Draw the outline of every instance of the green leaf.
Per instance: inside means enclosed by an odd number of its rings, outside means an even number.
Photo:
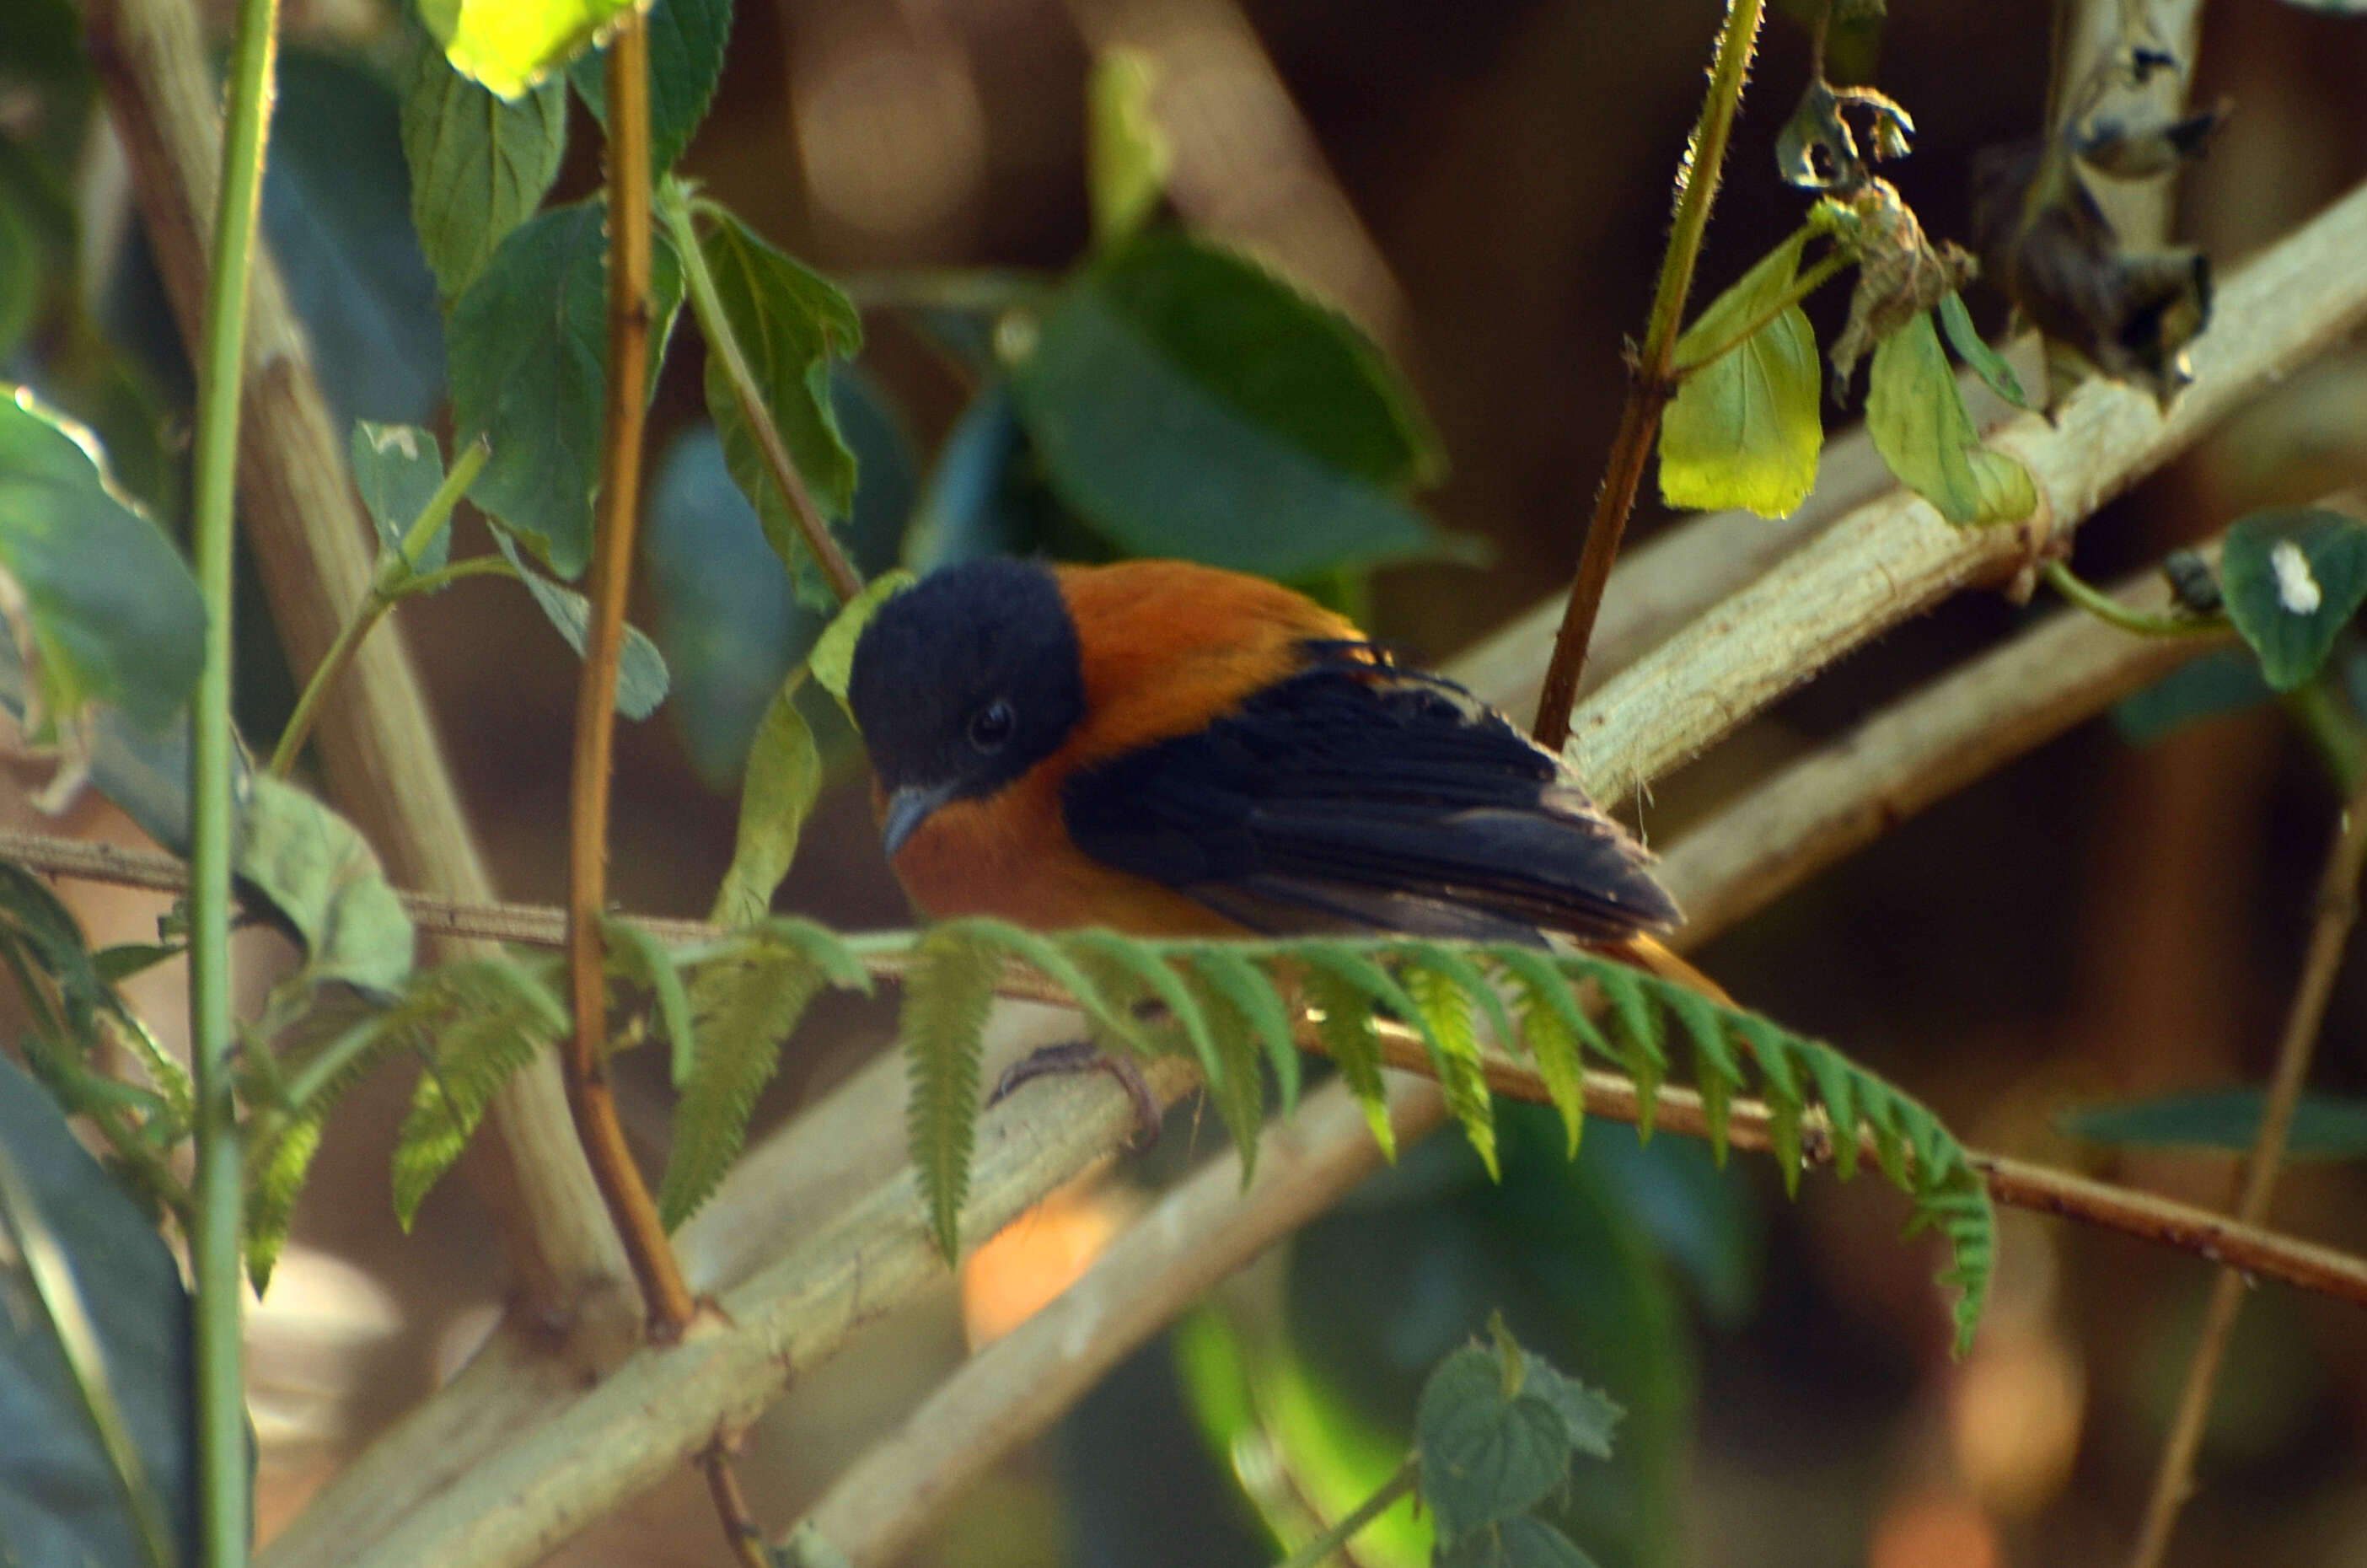
[[[2114,705],[2112,722],[2125,741],[2135,745],[2150,745],[2190,723],[2252,708],[2272,701],[2276,695],[2265,681],[2258,659],[2247,647],[2224,647],[2205,653]]]
[[[1564,1374],[1535,1352],[1523,1352],[1525,1362],[1522,1389],[1523,1395],[1541,1399],[1553,1407],[1560,1416],[1574,1449],[1600,1459],[1611,1459],[1614,1430],[1625,1414],[1621,1407],[1604,1394]]]
[[[1222,989],[1205,984],[1200,988],[1202,1015],[1206,1023],[1214,1059],[1222,1063],[1222,1072],[1207,1074],[1206,1092],[1233,1142],[1240,1162],[1242,1186],[1245,1190],[1254,1176],[1259,1137],[1264,1123],[1265,1096],[1257,1042],[1247,1016]],[[1195,977],[1205,981],[1205,972],[1195,965]]]
[[[1150,946],[1105,930],[1088,929],[1066,935],[1063,945],[1080,961],[1095,965],[1115,978],[1129,982],[1166,1008],[1191,1046],[1211,1087],[1220,1091],[1228,1077],[1227,1064],[1195,994],[1169,961]]]
[[[752,742],[746,766],[733,858],[717,895],[709,920],[728,926],[745,926],[768,914],[772,899],[794,860],[803,824],[820,793],[822,762],[810,729],[793,699],[802,677],[794,675],[777,690]]]
[[[177,1265],[154,1226],[77,1140],[51,1097],[6,1056],[0,1054],[0,1161],[11,1168],[6,1232],[13,1240],[6,1306],[0,1314],[0,1560],[26,1563],[140,1563],[147,1560],[125,1500],[127,1486],[139,1487],[163,1547],[187,1563],[198,1562],[190,1304]],[[57,1264],[76,1301],[62,1302],[17,1290],[25,1255],[37,1246]],[[40,1306],[79,1308],[88,1337],[71,1349]],[[113,1409],[121,1436],[116,1460],[93,1428],[93,1406]]]
[[[536,211],[556,177],[565,152],[567,106],[564,85],[552,80],[509,102],[455,71],[441,51],[423,43],[415,51],[402,88],[402,139],[411,172],[413,221],[420,244],[446,301],[456,299],[476,279],[509,233]]]
[[[764,241],[729,211],[708,207],[713,224],[700,244],[723,313],[794,465],[826,518],[842,522],[850,513],[856,480],[856,460],[840,428],[831,394],[831,362],[851,358],[862,345],[861,316],[844,293],[825,278]],[[788,567],[800,601],[821,612],[836,608],[837,599],[804,540],[788,502],[779,492],[719,354],[708,355],[705,394],[732,477],[757,510],[767,539]]]
[[[1309,966],[1300,981],[1307,1002],[1314,1011],[1319,1040],[1362,1107],[1376,1141],[1392,1164],[1398,1156],[1394,1130],[1387,1114],[1386,1086],[1381,1075],[1381,1053],[1368,995],[1334,972]]]
[[[1949,344],[1960,360],[1971,368],[1989,389],[2013,407],[2033,411],[2038,405],[2028,398],[2009,361],[1979,335],[1958,292],[1953,290],[1942,297],[1938,307],[1939,320]]]
[[[421,0],[420,15],[456,70],[505,98],[515,98],[590,46],[597,36],[630,11],[633,0]]]
[[[1433,1568],[1597,1568],[1594,1561],[1555,1528],[1541,1520],[1524,1516],[1510,1518],[1463,1536],[1435,1556]]]
[[[493,1097],[512,1075],[570,1028],[566,1011],[535,977],[505,958],[450,961],[415,975],[409,995],[389,1023],[429,1053],[392,1157],[393,1202],[399,1222],[407,1233],[424,1199],[461,1154]]]
[[[1508,1392],[1497,1354],[1470,1346],[1451,1354],[1433,1370],[1419,1402],[1415,1425],[1422,1500],[1434,1513],[1440,1539],[1450,1544],[1471,1532],[1523,1514],[1564,1483],[1573,1453],[1571,1434],[1557,1404],[1523,1389]]]
[[[628,623],[620,653],[615,698],[617,711],[636,722],[650,716],[665,700],[670,682],[663,656],[647,635]],[[582,595],[543,576],[526,564],[506,530],[498,525],[492,529],[496,544],[548,620],[581,658],[586,644],[591,613],[590,602]]]
[[[1004,335],[1026,347],[1009,375],[1016,407],[1059,498],[1133,555],[1178,556],[1290,580],[1348,565],[1446,553],[1454,543],[1401,499],[1407,489],[1436,481],[1444,462],[1408,390],[1375,346],[1348,321],[1240,256],[1175,234],[1144,232],[1069,281],[1033,331]]]
[[[1807,233],[1804,229],[1778,246],[1709,305],[1676,343],[1676,364],[1686,375],[1662,416],[1659,483],[1670,506],[1712,510],[1743,506],[1763,517],[1783,517],[1796,508],[1814,485],[1822,439],[1819,366],[1814,332],[1798,305],[1787,307],[1712,362],[1695,365],[1775,309],[1793,287]]]
[[[36,703],[28,700],[25,729],[37,743],[71,740],[92,703],[108,704],[142,730],[159,731],[179,711],[196,682],[203,653],[204,605],[188,568],[161,530],[115,489],[89,432],[46,407],[28,389],[11,388],[0,401],[0,597],[19,647],[28,653]]]
[[[980,1098],[981,1038],[1002,967],[1001,953],[956,924],[935,926],[921,939],[906,979],[899,1030],[910,1076],[908,1127],[911,1150],[933,1231],[949,1265],[959,1260],[959,1216],[966,1198]]]
[[[2259,655],[2262,676],[2273,691],[2288,692],[2309,679],[2324,663],[2337,635],[2367,596],[2367,526],[2345,515],[2322,508],[2282,507],[2253,513],[2230,527],[2220,563],[2225,609],[2237,631]]]
[[[732,22],[732,0],[653,0],[646,8],[651,176],[663,176],[677,161],[708,111],[720,77]],[[606,128],[606,49],[578,56],[569,70],[569,77],[596,121]]]
[[[2129,1147],[2180,1149],[2223,1153],[2247,1153],[2257,1143],[2266,1096],[2257,1086],[2183,1094],[2072,1110],[2059,1119],[2066,1132],[2090,1142]],[[2349,1160],[2367,1157],[2367,1100],[2320,1094],[2305,1094],[2296,1102],[2288,1132],[2287,1160]]]
[[[913,574],[900,569],[884,573],[866,585],[865,591],[844,606],[815,642],[808,665],[815,682],[845,707],[855,652],[862,633],[873,615],[888,598],[913,585]]]
[[[277,1260],[285,1245],[297,1201],[320,1143],[323,1127],[317,1116],[306,1115],[285,1126],[274,1139],[250,1149],[247,1159],[246,1193],[242,1217],[247,1272],[258,1298],[266,1291]]]
[[[441,453],[432,434],[414,426],[393,426],[357,420],[350,443],[355,482],[386,551],[401,554],[408,528],[425,510],[446,476]],[[409,565],[413,572],[423,573],[439,570],[449,560],[450,528],[448,520]]]
[[[1088,86],[1087,180],[1096,244],[1105,247],[1120,243],[1138,230],[1157,207],[1172,165],[1172,149],[1151,110],[1157,78],[1156,61],[1140,50],[1120,47],[1106,51],[1096,60]]]
[[[0,166],[0,362],[6,362],[37,321],[49,290],[49,258],[25,197]],[[14,150],[0,144],[0,159],[6,159]]]
[[[687,1078],[697,1053],[697,1035],[687,991],[670,951],[653,934],[630,921],[606,914],[599,920],[610,973],[638,984],[649,992],[655,1004],[662,1032],[671,1047],[672,1081],[678,1089]]]
[[[604,208],[596,199],[543,211],[507,236],[482,272],[453,303],[447,334],[456,447],[484,436],[493,453],[470,493],[471,499],[527,540],[563,579],[578,576],[590,558],[594,494],[597,487],[607,339]],[[679,260],[662,232],[653,241],[650,377],[653,385],[684,291]]]
[[[1206,993],[1219,994],[1263,1044],[1275,1076],[1285,1116],[1295,1110],[1301,1085],[1301,1063],[1289,1010],[1273,981],[1254,964],[1233,949],[1207,945],[1195,951],[1188,962]]]
[[[413,970],[413,927],[368,844],[350,824],[305,792],[266,774],[254,776],[241,824],[234,873],[267,899],[296,930],[308,952],[304,976],[312,983],[344,982],[368,993],[391,994]]]
[[[1401,966],[1399,975],[1427,1028],[1432,1062],[1444,1095],[1492,1179],[1501,1175],[1494,1135],[1492,1097],[1485,1077],[1485,1059],[1472,1015],[1476,996],[1464,978],[1436,960],[1444,951],[1433,948],[1429,954]],[[1477,987],[1501,1013],[1501,1004],[1482,980]],[[1508,1021],[1504,1030],[1508,1039],[1512,1033]]]
[[[763,1090],[777,1072],[781,1050],[828,977],[810,953],[793,944],[767,938],[744,958],[702,967],[692,984],[700,1042],[674,1110],[673,1144],[658,1197],[662,1221],[669,1232],[679,1226],[713,1193],[743,1148],[747,1127]]]
[[[1927,311],[1877,344],[1873,356],[1865,421],[1875,446],[1895,475],[1932,505],[1947,520],[1959,526],[2017,522],[2030,516],[2037,506],[2036,489],[2029,472],[2014,458],[1982,444]]]

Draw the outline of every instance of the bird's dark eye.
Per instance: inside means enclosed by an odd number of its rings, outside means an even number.
[[[998,699],[980,710],[971,719],[968,729],[968,738],[974,748],[982,755],[994,755],[1009,742],[1015,727],[1015,717],[1008,702]]]

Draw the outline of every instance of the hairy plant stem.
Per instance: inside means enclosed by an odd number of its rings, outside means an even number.
[[[191,716],[190,1023],[195,1108],[195,1228],[189,1241],[194,1284],[197,1435],[201,1554],[209,1568],[232,1568],[246,1562],[251,1534],[251,1504],[242,1338],[242,1153],[233,1092],[232,1059],[236,1049],[231,953],[234,744],[231,723],[234,509],[246,316],[271,100],[277,17],[276,0],[241,0],[228,85],[221,173],[198,364],[192,551],[207,613],[203,664]]]
[[[1761,17],[1763,0],[1729,0],[1701,114],[1677,176],[1678,191],[1672,224],[1641,347],[1630,368],[1628,393],[1583,541],[1576,576],[1546,677],[1533,734],[1546,749],[1559,751],[1566,741],[1589,641],[1652,447],[1661,412],[1674,393],[1673,359],[1692,279],[1720,175],[1729,131],[1739,104]]]
[[[2184,614],[2152,615],[2135,611],[2076,575],[2065,561],[2048,561],[2044,569],[2044,579],[2071,603],[2095,617],[2133,634],[2156,637],[2217,636],[2226,633],[2230,624],[2224,614],[2199,615]]]
[[[719,358],[742,417],[753,434],[775,485],[789,506],[803,539],[841,604],[861,594],[864,582],[828,526],[786,447],[725,312],[699,243],[687,192],[670,176],[660,184],[659,205],[681,260],[694,312],[709,353]]]
[[[2361,783],[2347,800],[2337,824],[2316,894],[2315,921],[2303,968],[2279,1045],[2277,1061],[2254,1144],[2246,1163],[2235,1214],[2243,1224],[2259,1226],[2267,1218],[2292,1124],[2345,949],[2359,912],[2359,880],[2367,862],[2367,782]],[[2243,1270],[2230,1262],[2216,1277],[2169,1435],[2166,1439],[2136,1546],[2131,1556],[2132,1568],[2158,1568],[2180,1511],[2192,1487],[2192,1473],[2227,1345],[2248,1284]]]
[[[382,560],[361,603],[356,606],[309,679],[273,752],[267,769],[273,777],[286,778],[307,740],[323,702],[351,663],[365,638],[400,597],[467,574],[450,566],[423,578],[413,570],[420,555],[447,522],[456,505],[483,468],[491,453],[481,438],[464,451],[408,529],[398,551],[389,552]]]
[[[592,607],[577,704],[571,790],[567,948],[573,1028],[562,1063],[579,1138],[640,1286],[652,1337],[663,1343],[679,1338],[697,1309],[617,1118],[606,1069],[605,947],[599,924],[604,914],[616,688],[639,507],[650,331],[652,246],[647,24],[635,11],[617,30],[607,61],[608,344],[597,533],[590,585]]]
[[[1353,1538],[1401,1498],[1411,1493],[1420,1481],[1419,1457],[1410,1454],[1394,1474],[1358,1507],[1293,1552],[1280,1568],[1318,1568],[1339,1553]]]

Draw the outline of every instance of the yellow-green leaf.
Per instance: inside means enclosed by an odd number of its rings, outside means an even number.
[[[821,761],[811,730],[793,699],[801,677],[794,675],[776,693],[752,741],[744,777],[734,856],[718,893],[710,919],[722,926],[745,926],[765,917],[774,894],[794,860],[803,824],[817,799],[821,782]]]
[[[845,708],[855,649],[868,620],[888,598],[912,585],[915,579],[910,572],[896,570],[881,574],[866,586],[865,591],[844,606],[819,637],[809,657],[809,667],[816,683],[831,693]]]
[[[1929,312],[1920,313],[1874,348],[1865,423],[1878,451],[1897,478],[1929,501],[1950,523],[1964,525],[2017,522],[2030,516],[2038,505],[2034,483],[2028,471],[2016,459],[1985,446],[1970,417]]]
[[[421,0],[421,17],[456,70],[505,99],[515,99],[596,41],[601,33],[632,10],[632,0]]]
[[[1096,243],[1106,245],[1127,238],[1149,217],[1157,204],[1172,165],[1172,149],[1152,113],[1151,101],[1157,80],[1155,62],[1141,51],[1122,47],[1108,51],[1097,61],[1088,88],[1087,175]]]
[[[1819,367],[1814,332],[1797,304],[1784,309],[1737,346],[1732,340],[1772,312],[1793,287],[1807,232],[1803,230],[1777,247],[1712,302],[1678,340],[1675,363],[1685,378],[1662,417],[1659,473],[1663,496],[1670,506],[1704,509],[1744,507],[1767,517],[1787,515],[1803,501],[1815,483],[1821,440]]]

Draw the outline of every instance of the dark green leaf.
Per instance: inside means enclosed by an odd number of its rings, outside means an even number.
[[[356,484],[385,550],[401,554],[409,527],[424,512],[446,476],[441,455],[433,434],[413,426],[390,426],[357,420],[349,444]],[[449,560],[450,530],[448,519],[409,565],[423,574],[439,569]]]
[[[1096,244],[1113,246],[1134,233],[1156,209],[1172,164],[1172,151],[1151,109],[1157,77],[1155,61],[1142,51],[1121,46],[1105,51],[1095,62],[1088,88],[1087,178]]]
[[[493,454],[470,492],[471,499],[527,540],[563,579],[578,576],[590,558],[594,495],[597,486],[607,340],[604,210],[593,200],[544,211],[508,235],[485,268],[453,304],[448,333],[456,447],[484,436]],[[683,294],[679,262],[662,233],[653,244],[650,374],[653,382]]]
[[[1795,305],[1784,309],[1736,347],[1726,347],[1780,303],[1793,286],[1807,233],[1804,230],[1778,246],[1709,305],[1677,341],[1677,366],[1687,373],[1663,415],[1660,447],[1660,482],[1664,500],[1672,507],[1716,509],[1742,506],[1766,517],[1788,515],[1814,485],[1822,439],[1819,369],[1816,338],[1805,313]],[[1727,351],[1705,365],[1700,359],[1723,348]]]
[[[2261,675],[2259,660],[2248,648],[2229,647],[2211,651],[2113,706],[2112,723],[2131,744],[2149,745],[2189,723],[2252,708],[2272,700],[2275,695]]]
[[[856,463],[839,426],[832,396],[832,361],[851,358],[862,345],[861,317],[844,293],[826,278],[768,244],[729,212],[708,210],[713,225],[700,244],[722,311],[791,460],[821,510],[831,520],[848,517],[856,483]],[[776,484],[719,353],[708,353],[705,395],[733,478],[755,506],[767,538],[788,566],[801,602],[825,613],[837,606],[835,596],[805,542],[794,513]]]
[[[2029,410],[2038,406],[2028,398],[2009,361],[1979,335],[1958,292],[1953,290],[1942,298],[1938,309],[1939,320],[1953,351],[1999,397],[2015,407]]]
[[[652,176],[664,174],[676,162],[707,113],[720,76],[732,22],[731,0],[652,0],[646,12]],[[595,119],[606,129],[606,50],[580,55],[570,68],[569,76]]]
[[[959,1259],[959,1219],[966,1197],[980,1102],[981,1036],[1003,966],[1001,953],[955,925],[935,927],[923,937],[905,982],[899,1032],[910,1078],[908,1126],[910,1146],[934,1236],[949,1264]]]
[[[1950,522],[1962,525],[2017,522],[2030,516],[2038,505],[2034,482],[2020,461],[1980,442],[1928,312],[1920,313],[1874,347],[1866,410],[1867,429],[1892,472],[1926,499]]]
[[[1240,256],[1178,236],[1152,232],[1140,235],[1070,281],[1036,326],[1032,344],[1010,373],[1016,406],[1060,500],[1131,553],[1190,557],[1234,569],[1294,579],[1337,567],[1444,552],[1451,543],[1400,498],[1408,488],[1435,480],[1444,462],[1405,386],[1354,325]]]
[[[2250,1087],[2176,1095],[2074,1110],[2062,1117],[2063,1129],[2074,1136],[2095,1143],[2147,1148],[2179,1148],[2227,1153],[2248,1153],[2257,1142],[2265,1100],[2263,1090]],[[2286,1159],[2356,1159],[2367,1155],[2367,1100],[2306,1093],[2296,1103],[2288,1133]]]
[[[1433,1568],[1595,1568],[1595,1562],[1554,1527],[1533,1517],[1518,1517],[1463,1536],[1435,1556]]]
[[[1422,1499],[1434,1514],[1441,1540],[1451,1543],[1467,1534],[1526,1512],[1564,1483],[1572,1457],[1572,1437],[1556,1404],[1522,1390],[1507,1393],[1501,1360],[1492,1351],[1468,1346],[1448,1356],[1432,1374],[1419,1404],[1416,1433]]]
[[[2286,507],[2256,512],[2230,528],[2220,563],[2225,608],[2237,631],[2259,656],[2261,673],[2272,690],[2288,692],[2310,678],[2323,664],[2336,636],[2367,596],[2367,525],[2342,514],[2319,508]]]
[[[645,634],[628,623],[620,653],[615,700],[617,712],[636,722],[645,719],[664,701],[670,682],[663,655]],[[591,611],[589,601],[582,595],[541,575],[525,562],[504,529],[496,526],[493,530],[495,542],[549,621],[581,658],[586,644]]]
[[[458,71],[507,99],[515,97],[588,48],[598,34],[614,24],[631,8],[632,0],[505,0],[500,5],[467,4],[462,0],[422,0],[420,15]]]
[[[97,1364],[77,1367],[38,1311],[21,1310],[22,1233],[12,1233],[12,1267],[0,1271],[10,1306],[0,1309],[0,1561],[27,1563],[140,1563],[146,1559],[125,1507],[123,1481],[91,1427],[81,1381],[101,1371],[165,1536],[185,1563],[198,1562],[191,1394],[190,1311],[177,1265],[153,1227],[78,1142],[47,1094],[4,1056],[0,1056],[0,1148],[58,1248],[96,1339]]]
[[[397,102],[380,77],[358,62],[289,49],[280,57],[269,155],[260,219],[308,337],[313,369],[338,423],[359,417],[396,422],[425,422],[442,400],[446,369],[437,282],[424,258],[406,197],[405,157]]]
[[[0,397],[0,574],[13,585],[5,597],[21,607],[8,612],[18,646],[31,650],[37,705],[28,703],[26,728],[37,742],[59,740],[62,726],[78,727],[91,703],[108,703],[142,729],[159,730],[179,711],[196,680],[203,653],[204,604],[187,565],[160,529],[114,490],[89,434],[45,407],[26,389],[8,389],[14,396]]]
[[[476,279],[509,233],[534,213],[559,172],[567,140],[565,85],[550,80],[514,102],[504,100],[454,70],[440,50],[423,41],[416,50],[402,91],[402,138],[411,174],[411,209],[418,242],[447,301],[457,298]]]
[[[1625,1412],[1603,1393],[1563,1374],[1535,1352],[1524,1352],[1525,1365],[1522,1394],[1544,1400],[1561,1416],[1574,1449],[1602,1459],[1612,1458],[1614,1433]]]
[[[795,857],[803,824],[821,790],[821,765],[811,730],[793,701],[800,679],[793,677],[777,690],[750,747],[742,790],[734,856],[718,893],[710,917],[717,924],[742,927],[763,918]]]
[[[11,182],[0,178],[0,364],[6,361],[36,321],[48,290],[49,259],[24,201]]]
[[[342,982],[368,992],[385,994],[397,989],[413,968],[413,927],[367,841],[352,825],[310,795],[268,775],[256,775],[250,782],[234,871],[285,916],[303,941],[308,956],[305,972],[314,983]]]

